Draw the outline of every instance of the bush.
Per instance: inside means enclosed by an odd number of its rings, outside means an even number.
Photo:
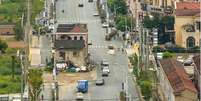
[[[170,58],[174,56],[174,54],[167,51],[163,53],[163,58]]]
[[[165,50],[165,49],[158,46],[157,46],[153,47],[152,53],[153,52],[155,53],[160,52],[164,52]]]
[[[0,51],[5,52],[5,50],[6,50],[8,46],[7,43],[1,40],[0,41]]]

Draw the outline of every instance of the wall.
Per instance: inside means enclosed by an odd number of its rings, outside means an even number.
[[[193,24],[194,26],[195,19],[192,18],[194,17],[179,16],[175,16],[175,41],[177,45],[184,47],[186,47],[186,39],[190,36],[194,37],[196,40],[195,45],[198,46],[199,44],[199,39],[200,35],[199,37],[199,33],[198,31],[191,33],[183,31],[185,30],[181,27],[184,25],[190,23],[188,24]]]
[[[159,83],[163,93],[165,99],[162,100],[165,101],[175,101],[174,93],[172,92],[174,92],[173,88],[172,88],[170,83],[165,73],[162,68],[163,67],[157,67],[159,68],[158,73]]]
[[[76,50],[57,50],[56,53],[56,60],[59,60],[59,52],[62,51],[62,52],[65,51],[65,60],[69,60],[68,59],[72,62],[74,62],[72,63],[78,66],[78,67],[86,65],[86,59],[87,55],[86,52],[87,54],[86,50],[87,52],[86,48],[82,48],[84,49]],[[73,52],[76,52],[77,54],[75,57],[73,54]]]

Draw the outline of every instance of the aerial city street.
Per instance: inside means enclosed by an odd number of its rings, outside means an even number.
[[[0,0],[0,70],[0,101],[200,101],[200,84],[201,76],[200,61],[201,53],[200,4],[200,0]]]

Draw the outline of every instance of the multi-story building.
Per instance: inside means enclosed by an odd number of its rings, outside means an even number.
[[[170,59],[164,59],[160,61],[158,70],[159,84],[160,87],[164,95],[162,101],[197,101],[197,91],[195,87],[190,79],[184,69],[184,66],[179,62],[175,60],[177,59],[168,58]]]
[[[182,47],[189,48],[196,46],[199,46],[200,36],[200,3],[198,2],[178,2],[176,3],[175,12],[175,27],[174,25],[175,33],[175,43],[180,46]]]
[[[68,64],[66,65],[72,65],[78,67],[85,66],[88,58],[88,32],[87,25],[85,24],[76,23],[74,24],[59,24],[57,28],[56,32],[53,37],[54,42],[54,46],[55,54],[54,56],[56,61],[64,61]]]

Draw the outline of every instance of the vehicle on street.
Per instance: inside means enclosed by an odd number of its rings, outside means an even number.
[[[88,0],[88,2],[93,2],[93,0]]]
[[[109,46],[108,44],[108,49],[114,49],[115,48],[111,43]]]
[[[78,7],[83,7],[84,5],[80,3],[79,5],[78,3]]]
[[[101,62],[101,66],[109,66],[109,62],[105,59],[104,58]]]
[[[97,79],[96,81],[96,85],[104,85],[105,82],[104,79],[100,78],[102,79]]]
[[[106,71],[102,71],[102,76],[108,76],[110,74]]]
[[[178,56],[177,58],[177,62],[178,61],[182,63],[184,62],[183,56]]]
[[[102,70],[104,72],[105,71],[109,73],[110,73],[109,66],[104,66]]]
[[[76,100],[79,101],[85,100],[84,99],[84,98],[83,94],[84,93],[78,92],[76,96]]]
[[[110,27],[109,26],[109,24],[105,22],[102,24],[103,29],[104,28]]]
[[[94,16],[99,16],[99,13],[97,12],[92,15]]]
[[[194,61],[190,58],[186,59],[183,63],[184,63],[184,66],[191,66],[193,62]]]
[[[109,50],[107,53],[107,54],[114,55],[115,55],[115,50]]]
[[[78,82],[77,88],[78,92],[80,92],[84,93],[88,92],[88,80],[80,80],[76,81]]]
[[[64,10],[62,10],[62,13],[64,13]]]

